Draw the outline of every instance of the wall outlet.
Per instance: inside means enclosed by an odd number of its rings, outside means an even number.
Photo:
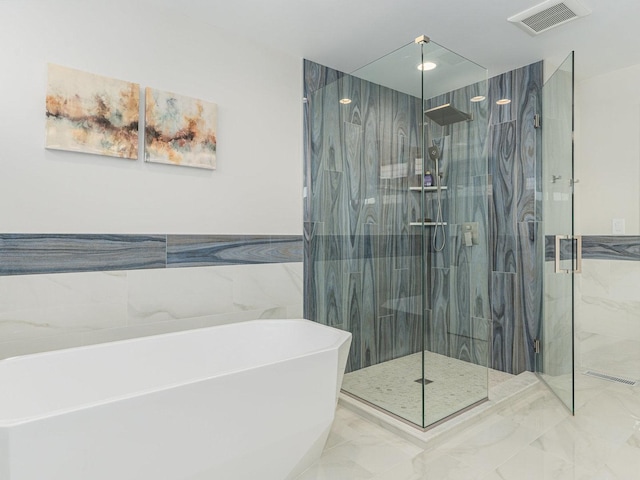
[[[612,219],[612,234],[615,235],[621,235],[625,234],[625,219],[621,219],[617,218],[619,219]]]

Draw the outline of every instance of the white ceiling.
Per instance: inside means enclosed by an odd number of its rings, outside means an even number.
[[[268,46],[294,56],[305,58],[346,72],[350,72],[412,41],[417,36],[425,34],[438,43],[488,68],[491,76],[543,59],[558,65],[572,49],[576,52],[576,77],[580,79],[640,63],[640,0],[581,0],[582,4],[591,10],[593,14],[533,37],[508,22],[506,18],[543,2],[539,0],[143,0],[153,5],[202,20],[211,25],[234,33],[247,42],[248,56],[252,45]]]

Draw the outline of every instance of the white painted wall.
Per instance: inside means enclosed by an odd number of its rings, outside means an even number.
[[[302,223],[302,60],[262,47],[258,43],[211,27],[202,22],[130,1],[91,2],[72,0],[0,1],[0,194],[0,232],[27,233],[37,232],[74,233],[135,233],[300,234]],[[153,164],[116,158],[48,150],[44,148],[45,102],[47,62],[54,63],[218,103],[218,170],[212,171]]]
[[[269,49],[196,20],[125,0],[94,2],[71,0],[0,0],[0,207],[0,233],[139,233],[302,234],[302,60]],[[16,355],[259,318],[302,317],[302,263],[0,277],[0,358]],[[213,171],[146,163],[115,158],[44,149],[45,101],[48,62],[218,103],[218,169]]]
[[[576,186],[576,232],[583,235],[612,235],[612,219],[625,219],[625,234],[640,235],[640,64],[630,67],[584,80],[576,84],[575,176],[581,181]]]

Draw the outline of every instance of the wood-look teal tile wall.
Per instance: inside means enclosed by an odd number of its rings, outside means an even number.
[[[0,234],[0,275],[14,275],[121,270],[156,268],[164,268],[166,260],[165,235],[92,235],[48,234]]]
[[[428,296],[424,301],[426,323],[423,342],[432,351],[482,363],[490,355],[489,365],[515,374],[532,367],[532,339],[539,325],[541,294],[536,252],[542,252],[539,205],[541,134],[533,125],[533,116],[541,110],[542,62],[495,77],[488,82],[488,92],[479,84],[431,99],[426,108],[448,102],[471,109],[475,121],[443,128],[432,124],[427,131],[428,139],[441,148],[444,183],[450,186],[443,202],[449,240],[443,252],[433,252],[432,231],[425,232],[425,237],[406,226],[421,215],[420,195],[405,194],[409,186],[419,186],[420,178],[412,173],[412,162],[418,154],[421,105],[409,97],[305,61],[306,96],[316,102],[306,104],[306,163],[309,210],[313,221],[325,224],[325,234],[362,235],[362,243],[354,242],[347,251],[324,250],[326,264],[332,254],[347,261],[349,273],[362,272],[362,307],[349,309],[352,328],[357,323],[353,311],[359,312],[360,360],[350,361],[351,370],[391,358],[406,349],[398,338],[400,325],[409,318],[397,308],[398,296],[422,297],[421,271],[414,266],[425,259]],[[306,315],[323,323],[328,320],[321,310],[319,278],[332,268],[328,265],[308,267],[308,272],[315,271],[316,279],[306,279],[305,284],[317,289],[307,294]],[[484,244],[470,248],[463,245],[462,223],[471,221],[479,223]],[[337,139],[335,120],[342,122],[343,152],[333,151],[340,146],[334,142],[327,153],[326,131]],[[354,102],[336,114],[337,93],[349,87]],[[326,170],[336,170],[340,163],[347,175],[338,187],[338,180],[328,175],[331,188],[324,186]],[[481,93],[487,95],[487,105],[469,104],[470,97]],[[434,198],[426,196],[426,211],[433,211]],[[384,174],[392,168],[407,168],[396,176]],[[313,263],[311,240],[305,262]],[[509,105],[496,105],[496,99],[510,98]],[[394,335],[391,339],[376,338],[383,332]],[[356,244],[362,245],[362,255],[353,250]],[[491,338],[476,339],[479,331]],[[393,320],[398,328],[387,326]],[[484,322],[484,330],[475,327]]]
[[[316,63],[305,62],[305,78],[309,78],[305,109],[306,178],[308,209],[312,223],[306,227],[308,232],[318,232],[311,225],[323,224],[322,239],[309,234],[305,238],[305,285],[314,291],[305,293],[305,316],[319,322],[346,326],[355,335],[348,369],[353,370],[418,351],[425,347],[449,355],[451,345],[460,345],[464,359],[473,359],[473,346],[466,340],[452,341],[451,318],[455,316],[454,327],[466,333],[459,338],[471,338],[471,295],[484,295],[485,299],[474,298],[473,303],[488,304],[488,290],[471,285],[470,271],[483,268],[487,278],[489,257],[486,243],[474,250],[462,247],[460,231],[462,222],[479,221],[483,233],[488,230],[488,216],[486,150],[486,107],[472,105],[469,101],[472,96],[486,93],[486,85],[475,85],[432,100],[433,104],[452,102],[473,110],[474,121],[444,128],[431,125],[430,139],[442,148],[443,182],[450,187],[443,199],[443,213],[451,226],[446,232],[449,241],[442,252],[433,251],[432,229],[423,231],[408,224],[421,219],[422,203],[421,192],[410,192],[408,187],[421,185],[422,175],[415,175],[415,160],[420,154],[423,107],[419,99],[346,75],[331,72],[319,73]],[[465,276],[459,282],[463,288],[453,283],[452,266],[464,261]],[[435,219],[435,196],[425,194],[426,211]],[[343,319],[335,319],[329,306],[344,303]],[[353,101],[336,109],[343,94]],[[331,284],[341,278],[348,287],[340,289]],[[427,319],[428,336],[422,330],[423,310]],[[319,89],[318,78],[326,79],[329,85]],[[464,314],[452,308],[450,299],[455,300]],[[422,268],[423,251],[427,252],[427,269]],[[430,294],[423,298],[423,277]],[[481,315],[491,313],[488,308],[480,306]],[[342,135],[342,143],[330,141]]]
[[[213,266],[247,264],[280,263],[288,263],[294,261],[301,261],[303,257],[303,246],[302,237],[294,236],[248,235],[167,235],[166,258],[168,268],[182,267]]]
[[[540,231],[541,211],[539,200],[541,161],[541,130],[534,127],[534,115],[541,113],[542,62],[538,62],[490,79],[488,97],[492,110],[490,121],[489,171],[493,185],[489,199],[491,215],[492,249],[492,280],[490,293],[493,319],[491,367],[516,374],[526,370],[533,370],[533,340],[538,335],[542,303],[541,273],[539,260],[545,244]],[[496,101],[503,98],[512,99],[509,105],[497,105]]]

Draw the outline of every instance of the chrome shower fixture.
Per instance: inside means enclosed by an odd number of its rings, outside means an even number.
[[[457,109],[448,103],[424,111],[426,116],[441,126],[445,126],[464,121],[468,121],[472,120],[472,115]]]
[[[440,156],[440,150],[435,144],[430,147],[428,147],[428,154],[431,160],[435,161],[439,160]]]

